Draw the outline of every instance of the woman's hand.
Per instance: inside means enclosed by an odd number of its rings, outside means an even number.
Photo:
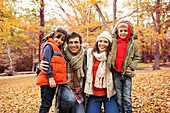
[[[57,87],[56,86],[56,82],[55,82],[53,77],[51,78],[49,78],[49,84],[51,88]]]
[[[44,71],[42,72],[47,71],[49,66],[46,64],[49,64],[49,62],[45,61],[42,60],[40,64],[40,67],[39,67],[41,71]]]

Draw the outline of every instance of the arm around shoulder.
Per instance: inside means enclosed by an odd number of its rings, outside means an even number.
[[[85,50],[84,53],[83,66],[83,70],[85,75],[86,75],[87,67],[87,50]]]

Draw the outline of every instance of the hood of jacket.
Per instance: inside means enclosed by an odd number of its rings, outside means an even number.
[[[130,26],[130,37],[134,36],[133,37],[133,39],[137,39],[137,35],[134,34],[133,29],[133,25],[130,21],[126,20],[122,20],[122,19],[118,21],[117,22],[114,27],[112,31],[113,36],[117,38],[118,38],[117,31],[117,27],[119,24],[124,22],[129,24]]]

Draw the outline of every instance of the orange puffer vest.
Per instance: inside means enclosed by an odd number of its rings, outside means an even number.
[[[50,63],[53,73],[53,77],[57,85],[58,84],[65,84],[67,83],[66,70],[66,63],[63,55],[62,54],[61,50],[58,48],[53,39],[49,38],[47,44],[51,45],[53,50],[53,55],[51,59],[51,63]],[[47,73],[45,73],[42,71],[40,71],[40,72],[37,79],[36,85],[40,86],[43,85],[49,85],[49,79],[46,74]],[[44,48],[43,46],[41,53],[41,59],[42,61],[43,53],[44,52],[42,52]]]

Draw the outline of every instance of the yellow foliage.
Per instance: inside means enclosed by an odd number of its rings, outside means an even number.
[[[26,36],[24,36],[23,39],[28,39],[28,37]]]
[[[149,67],[153,66],[153,64],[149,64],[148,62],[148,64],[144,63],[139,63],[138,66],[141,67],[141,66],[145,67]]]
[[[168,107],[169,102],[167,101],[169,97],[168,96],[169,80],[168,82],[170,72],[168,67],[161,67],[161,70],[137,70],[137,75],[133,78],[131,79],[133,80],[132,85],[132,104],[133,112],[142,112],[140,113],[147,112],[155,112],[155,111],[164,113],[169,112],[169,105]],[[35,85],[37,77],[36,78],[35,74],[31,74],[29,75],[16,75],[12,76],[0,77],[0,86],[1,84],[0,90],[0,94],[1,98],[0,101],[1,105],[0,108],[0,112],[30,112],[34,113],[38,112],[40,105],[41,100],[40,95],[40,87]],[[53,104],[50,110],[50,113],[54,113],[54,108]],[[143,65],[145,64],[140,64]]]

